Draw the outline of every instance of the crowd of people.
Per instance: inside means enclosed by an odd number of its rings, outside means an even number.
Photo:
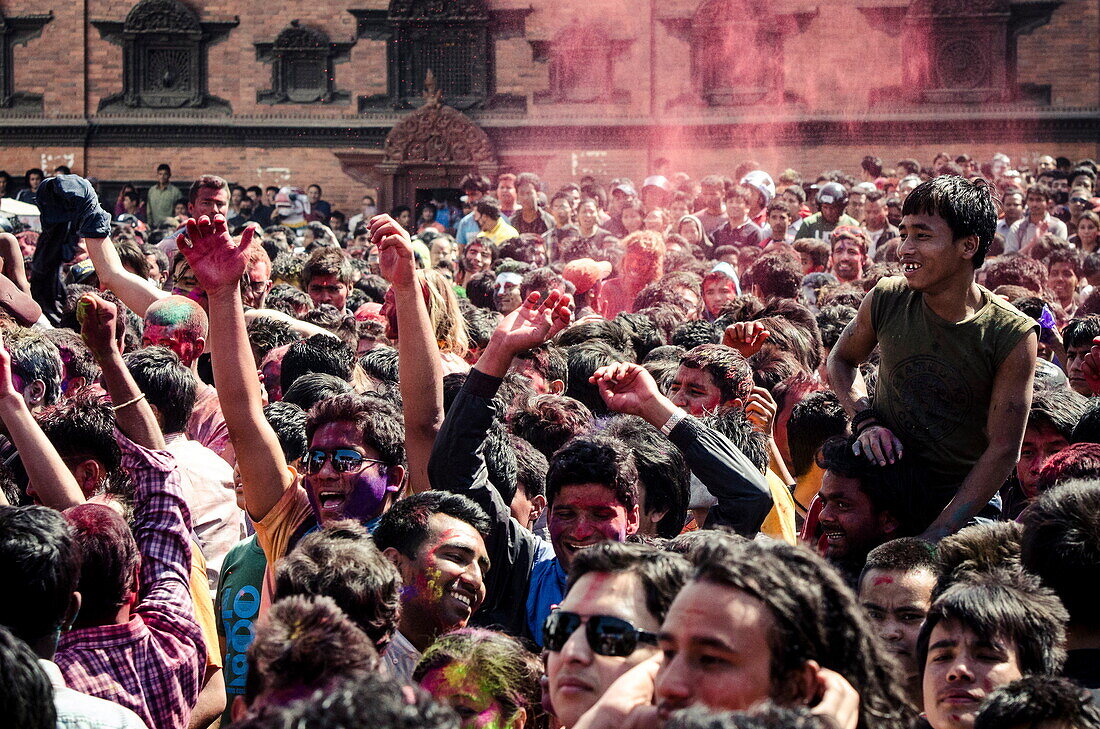
[[[29,170],[19,200],[38,206],[42,230],[0,232],[0,557],[14,589],[0,607],[0,715],[17,727],[388,729],[956,729],[1100,727],[1100,619],[1090,595],[1100,576],[1100,228],[1095,162],[1042,156],[1034,170],[942,154],[929,164],[864,157],[859,178],[834,170],[811,180],[746,161],[730,174],[574,181],[549,191],[534,173],[465,177],[460,208],[444,200],[379,214],[372,196],[350,217],[323,201],[321,187],[242,188],[208,173],[182,191],[162,163],[155,187],[122,189],[114,209],[102,205],[94,182],[64,171]],[[0,197],[14,193],[12,178],[0,174]]]

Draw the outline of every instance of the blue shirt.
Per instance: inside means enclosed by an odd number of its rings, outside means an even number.
[[[543,625],[553,606],[558,605],[564,598],[567,576],[558,559],[553,552],[552,546],[546,542],[542,542],[532,567],[527,602],[528,630],[538,644],[542,646],[543,642],[542,633]]]

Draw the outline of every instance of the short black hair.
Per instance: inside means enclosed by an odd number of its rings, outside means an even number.
[[[975,575],[996,573],[1004,571],[1015,572],[1021,569],[1021,547],[1022,527],[1018,522],[1002,521],[998,522],[979,522],[965,527],[939,541],[936,555],[938,578],[934,596],[938,596],[956,581]]]
[[[636,543],[602,542],[577,554],[572,561],[565,592],[566,596],[580,578],[589,573],[624,574],[634,574],[642,585],[647,609],[658,622],[663,621],[672,602],[691,574],[691,564],[681,555],[665,551],[652,546]]]
[[[858,312],[856,308],[843,305],[829,305],[821,308],[817,316],[817,321],[821,335],[823,346],[830,350],[835,346],[847,325],[855,318]]]
[[[360,434],[362,444],[375,450],[383,462],[390,466],[405,464],[405,430],[402,409],[386,398],[371,394],[362,395],[349,393],[324,400],[316,404],[307,415],[306,432],[307,439],[311,442],[317,430],[327,424],[337,422],[353,423]]]
[[[267,316],[259,316],[248,322],[246,328],[249,340],[257,357],[257,365],[266,354],[275,348],[301,340],[303,335],[295,330],[289,322]]]
[[[309,372],[323,372],[345,380],[350,380],[355,360],[354,352],[346,343],[335,337],[325,334],[319,334],[293,343],[283,357],[280,377],[281,389],[285,393],[298,377]]]
[[[394,385],[398,384],[398,351],[390,346],[375,346],[358,359],[360,365],[367,375],[376,380],[385,383]]]
[[[508,416],[508,421],[511,431],[528,442],[548,459],[569,440],[587,430],[593,421],[593,413],[579,400],[563,395],[546,394],[534,396],[519,404]]]
[[[559,347],[551,343],[545,343],[536,347],[518,353],[515,358],[531,362],[534,368],[548,383],[559,380],[567,385],[569,377],[568,364],[564,351]]]
[[[797,478],[808,473],[815,460],[817,451],[828,438],[846,434],[848,427],[848,418],[836,394],[828,389],[807,394],[792,407],[787,426],[787,439],[793,473]]]
[[[1062,333],[1064,345],[1067,349],[1074,347],[1086,347],[1091,346],[1093,339],[1100,336],[1100,314],[1093,314],[1086,317],[1075,317],[1066,325]]]
[[[644,360],[652,350],[665,344],[664,340],[659,329],[653,319],[642,313],[633,313],[621,312],[615,316],[613,321],[619,324],[627,333],[638,361]]]
[[[373,534],[375,543],[381,551],[393,547],[408,559],[415,559],[418,551],[430,537],[430,517],[436,514],[443,514],[467,523],[481,534],[487,534],[490,527],[489,518],[481,507],[466,496],[438,491],[428,491],[399,499],[382,518]]]
[[[84,390],[69,397],[37,414],[36,421],[59,454],[64,459],[94,459],[102,465],[106,474],[103,485],[105,492],[120,496],[127,501],[132,493],[132,484],[126,471],[122,466],[122,451],[114,433],[115,423],[114,411],[109,403],[89,390]]]
[[[828,717],[814,713],[810,708],[800,706],[796,707],[779,706],[769,701],[764,701],[747,710],[733,711],[713,711],[701,705],[697,705],[674,712],[665,725],[666,729],[835,729],[836,723]]]
[[[1052,591],[1042,586],[1038,579],[1021,571],[1013,572],[1002,570],[994,573],[972,574],[954,583],[935,600],[920,631],[916,646],[918,668],[923,676],[927,661],[931,632],[943,621],[955,621],[987,641],[1002,638],[1010,641],[1015,649],[1018,667],[1023,675],[1055,675],[1065,661],[1065,627],[1068,617],[1064,607]]]
[[[672,538],[678,535],[683,529],[689,498],[690,472],[683,455],[678,448],[669,448],[669,441],[657,428],[635,416],[620,415],[612,418],[601,425],[601,432],[629,444],[634,456],[639,476],[639,481],[646,491],[642,510],[648,512],[665,512],[656,525],[657,537]]]
[[[305,456],[308,447],[308,442],[306,438],[306,412],[298,406],[287,402],[278,401],[269,404],[263,410],[265,418],[274,430],[285,459],[289,464]]]
[[[58,511],[40,506],[0,506],[0,561],[5,565],[8,581],[18,595],[18,599],[3,600],[0,604],[0,624],[10,629],[21,639],[32,643],[60,629],[80,576],[81,554],[69,524]]]
[[[546,478],[549,467],[548,459],[531,444],[519,436],[509,435],[509,443],[515,456],[516,466],[516,491],[522,490],[525,496],[529,499],[540,495],[545,496],[545,490]]]
[[[182,433],[192,413],[197,396],[198,382],[192,371],[183,366],[178,357],[172,350],[159,346],[150,346],[127,354],[125,360],[128,370],[149,403],[160,412],[162,420],[162,430],[165,434]]]
[[[989,183],[981,179],[971,181],[959,176],[943,175],[922,183],[905,198],[902,210],[903,216],[920,214],[933,215],[943,218],[950,228],[955,240],[971,235],[977,236],[978,242],[977,250],[971,260],[975,269],[981,267],[996,232],[997,212],[993,201],[995,191]]]
[[[917,537],[902,537],[884,543],[873,548],[868,554],[857,584],[860,585],[868,572],[873,569],[888,571],[907,572],[926,571],[934,575],[937,573],[936,549],[933,544]]]
[[[1085,412],[1089,399],[1065,386],[1046,388],[1035,388],[1027,422],[1028,427],[1049,427],[1068,440],[1071,438],[1075,427]]]
[[[613,491],[618,501],[629,510],[638,505],[638,471],[635,459],[629,446],[616,438],[599,435],[581,435],[568,442],[550,458],[547,480],[547,502],[552,507],[563,487],[584,484],[600,484]]]
[[[316,403],[335,396],[354,392],[351,384],[344,380],[327,373],[317,372],[308,372],[296,378],[291,386],[283,392],[282,401],[296,405],[304,411],[310,410]]]
[[[1073,622],[1092,627],[1100,625],[1100,614],[1096,612],[1094,588],[1100,581],[1100,481],[1069,481],[1041,494],[1024,514],[1021,553],[1022,562],[1027,570],[1039,576],[1045,584],[1057,593],[1068,611]]]
[[[974,729],[1005,729],[1011,727],[1029,727],[1050,726],[1073,727],[1077,729],[1100,729],[1100,708],[1094,703],[1088,690],[1065,678],[1049,676],[1027,676],[995,689],[985,700],[974,720]]]
[[[719,329],[711,323],[702,319],[685,322],[676,328],[668,344],[682,347],[686,350],[691,350],[698,346],[706,344],[719,344],[721,337]]]
[[[681,367],[706,371],[710,376],[721,393],[722,402],[726,403],[739,398],[744,400],[749,397],[753,384],[750,367],[744,357],[734,349],[720,344],[704,344],[687,351],[680,359],[679,363]]]
[[[308,534],[276,565],[273,601],[293,595],[322,595],[331,597],[356,625],[367,634],[380,652],[385,649],[397,625],[401,582],[400,575],[392,562],[384,557],[364,527],[353,519],[327,523],[322,530]]]
[[[782,298],[794,298],[798,296],[802,282],[803,274],[799,266],[787,256],[776,254],[767,254],[759,257],[751,264],[745,275],[746,284],[758,287],[763,299]]]
[[[53,729],[57,724],[57,712],[54,700],[54,691],[51,680],[40,664],[38,658],[28,645],[0,625],[0,715],[5,717],[4,724],[22,729]]]
[[[566,348],[569,373],[566,394],[580,401],[596,416],[606,415],[608,411],[606,404],[600,395],[598,386],[588,380],[599,368],[620,362],[629,358],[622,352],[616,350],[605,341],[595,340]]]

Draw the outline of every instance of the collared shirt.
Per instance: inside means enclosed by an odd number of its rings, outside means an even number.
[[[414,670],[422,655],[398,629],[394,634],[388,646],[382,656],[384,664],[389,668],[392,676],[403,683],[411,683]]]
[[[153,185],[147,192],[147,212],[148,222],[154,226],[159,225],[164,219],[173,216],[175,203],[185,198],[182,191],[170,182],[162,191],[157,185]]]
[[[206,559],[208,577],[212,589],[216,589],[222,562],[230,548],[246,537],[244,512],[237,506],[232,467],[210,449],[180,433],[165,434],[166,450],[173,455],[183,476],[184,496],[191,514],[194,533]]]
[[[519,232],[506,221],[504,217],[501,217],[491,230],[480,233],[491,240],[493,244],[499,246],[506,241],[515,238],[519,237]]]
[[[124,707],[106,700],[86,695],[68,688],[57,665],[47,659],[39,659],[39,663],[49,678],[53,687],[58,729],[148,729],[135,713]]]
[[[189,589],[191,520],[183,497],[182,476],[169,452],[144,449],[115,430],[123,455],[122,463],[135,486],[132,530],[141,555],[138,600],[127,623],[84,627],[61,635],[55,660],[70,688],[120,704],[134,711],[150,727],[157,729],[185,729],[198,698],[206,663],[206,648],[201,628],[197,622]]]
[[[235,452],[229,437],[228,429],[221,410],[217,393],[214,387],[203,384],[197,394],[195,404],[185,430],[185,434],[190,440],[198,442],[218,455],[232,467],[236,462]]]
[[[1005,240],[1004,253],[1011,253],[1019,251],[1044,234],[1049,233],[1063,239],[1068,239],[1068,230],[1066,224],[1047,213],[1042,221],[1037,224],[1030,220],[1030,216],[1026,215],[1020,220],[1013,223]]]

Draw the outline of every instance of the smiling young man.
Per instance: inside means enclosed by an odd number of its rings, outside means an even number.
[[[695,417],[713,414],[723,407],[744,408],[753,386],[751,370],[745,358],[731,347],[717,344],[702,344],[681,355],[679,367],[666,393],[673,403]]]
[[[858,281],[863,275],[863,270],[866,262],[867,246],[867,240],[863,232],[859,228],[839,227],[833,231],[830,243],[829,272],[835,275],[841,283],[852,283]]]
[[[903,457],[920,460],[930,473],[923,496],[942,510],[923,534],[934,541],[963,527],[993,499],[1018,459],[1030,402],[1037,347],[1038,324],[976,283],[973,277],[994,237],[996,214],[989,185],[944,175],[919,186],[905,199],[901,229],[903,241],[898,250],[905,278],[884,278],[864,299],[857,314],[829,355],[829,380],[852,420],[858,453],[882,466]],[[858,367],[877,345],[881,355],[878,380],[873,403]]]

